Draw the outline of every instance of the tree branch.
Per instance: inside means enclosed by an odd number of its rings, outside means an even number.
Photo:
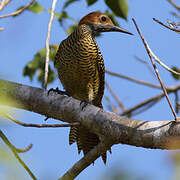
[[[10,0],[2,0],[0,3],[0,10],[1,12],[4,8],[5,7],[12,1]]]
[[[156,148],[165,149],[167,148],[166,143],[168,143],[170,137],[176,136],[180,136],[180,124],[172,122],[171,120],[167,121],[149,121],[137,120],[129,118],[121,117],[114,113],[106,111],[92,105],[89,105],[82,111],[80,107],[80,101],[72,98],[56,94],[47,96],[47,91],[42,89],[11,82],[2,80],[0,80],[0,100],[1,104],[26,110],[57,119],[62,121],[71,123],[74,122],[80,122],[82,126],[86,127],[88,129],[92,132],[97,134],[106,142],[110,141],[113,144],[120,143],[143,147],[148,148]],[[7,97],[11,99],[11,101],[7,101]]]
[[[15,123],[24,127],[29,127],[44,128],[51,128],[66,127],[78,126],[81,124],[77,122],[65,124],[38,124],[24,123],[17,120],[10,115],[6,113],[2,113],[3,115],[4,116],[9,119]],[[0,113],[1,115],[1,110]]]
[[[46,54],[45,69],[44,79],[44,83],[43,85],[46,90],[47,87],[48,79],[48,75],[49,59],[49,51],[50,51],[49,47],[50,35],[52,24],[53,19],[54,15],[55,8],[57,1],[58,0],[53,0],[51,12],[49,23],[48,27],[48,31],[46,41]]]
[[[178,119],[178,118],[174,109],[169,98],[167,91],[161,78],[160,77],[158,70],[155,63],[154,62],[153,57],[157,62],[156,58],[157,60],[157,58],[153,53],[150,48],[143,36],[139,28],[136,23],[135,19],[132,19],[139,34],[145,47],[149,57],[151,61],[153,67],[156,74],[156,76],[159,82],[164,93],[168,103],[172,112],[174,116],[176,122]]]
[[[158,149],[180,149],[180,143],[177,143],[177,147],[169,146],[170,143],[173,137],[174,138],[180,139],[180,123],[176,123],[170,120],[166,121],[149,121],[137,120],[123,117],[111,112],[106,111],[92,105],[88,105],[84,110],[81,110],[80,105],[80,101],[72,98],[57,94],[50,95],[48,96],[46,90],[42,89],[24,85],[2,80],[0,80],[0,99],[1,105],[5,105],[18,108],[23,109],[60,120],[68,123],[79,122],[80,124],[91,132],[97,134],[101,140],[104,146],[104,151],[114,144],[122,143],[123,144],[127,144],[139,147]],[[93,149],[83,158],[72,167],[67,173],[71,175],[73,173],[73,177],[75,177],[85,168],[90,164],[98,157],[99,157],[99,153],[102,152],[101,145],[100,144]],[[101,150],[98,152],[99,147]],[[89,159],[86,161],[85,159]]]
[[[106,69],[105,71],[107,74],[122,78],[136,83],[144,85],[155,88],[160,89],[161,89],[161,86],[154,84],[144,81],[140,80],[130,77],[123,75],[113,72],[110,71]]]
[[[163,23],[157,19],[153,18],[153,20],[165,27],[169,29],[178,33],[180,33],[180,29],[177,29],[173,27],[171,27]]]
[[[69,169],[62,177],[57,180],[72,180],[78,176],[82,171],[92,163],[100,156],[101,156],[102,152],[104,152],[105,149],[107,149],[103,143],[100,143],[90,151],[82,158]]]
[[[14,16],[16,16],[20,14],[25,10],[29,8],[34,2],[36,0],[32,0],[31,2],[22,8],[12,13],[4,15],[1,15],[0,18],[4,18]]]
[[[105,81],[105,85],[106,87],[109,91],[112,96],[116,101],[119,106],[122,110],[123,112],[127,110],[126,109],[124,105],[123,104],[116,95],[113,91],[109,84],[106,82]]]
[[[141,102],[133,107],[127,110],[120,114],[122,116],[131,114],[132,116],[132,113],[138,109],[139,109],[145,106],[148,106],[157,102],[165,96],[165,94],[163,93],[161,93],[157,95],[147,99],[142,102]],[[170,87],[167,89],[167,93],[169,94],[173,92],[176,93],[179,89],[180,91],[180,85],[176,85],[178,86]]]
[[[32,146],[33,145],[29,145],[26,149],[18,149],[12,145],[8,139],[0,129],[0,136],[6,145],[10,148],[14,155],[22,166],[23,166],[28,173],[31,177],[33,180],[37,180],[37,179],[34,174],[33,174],[29,168],[19,156],[17,153],[27,152]]]
[[[176,5],[172,0],[167,0],[168,2],[178,10],[180,11],[180,6]]]

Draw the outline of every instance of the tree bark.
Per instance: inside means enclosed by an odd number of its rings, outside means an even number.
[[[149,121],[139,120],[123,117],[111,112],[106,111],[97,107],[90,105],[86,106],[83,110],[81,110],[79,101],[70,97],[59,95],[52,93],[48,95],[46,90],[38,88],[20,84],[3,80],[0,80],[0,104],[30,111],[49,117],[66,122],[72,123],[73,122],[80,122],[82,126],[86,127],[90,131],[97,134],[105,145],[109,146],[120,143],[125,144],[141,147],[147,148],[170,149],[176,149],[180,148],[180,142],[175,146],[169,146],[171,143],[173,137],[179,140],[180,136],[180,123],[177,123],[171,120],[161,121]]]

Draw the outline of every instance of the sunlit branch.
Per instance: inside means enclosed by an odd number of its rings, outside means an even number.
[[[12,1],[10,0],[2,0],[0,3],[0,11],[1,11]]]
[[[46,41],[46,56],[45,67],[44,82],[44,86],[45,90],[47,88],[48,76],[49,59],[49,51],[50,51],[49,47],[50,35],[52,24],[53,19],[54,15],[55,8],[57,1],[58,0],[53,0],[51,12],[49,23],[48,27],[48,31]]]

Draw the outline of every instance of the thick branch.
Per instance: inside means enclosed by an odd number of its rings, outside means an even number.
[[[174,148],[180,148],[178,147],[167,147],[170,141],[170,137],[180,137],[180,124],[172,121],[146,121],[138,120],[127,118],[122,117],[110,112],[105,111],[92,105],[89,105],[82,111],[79,106],[80,102],[70,97],[66,97],[61,95],[51,95],[47,96],[47,91],[42,89],[10,82],[2,80],[0,80],[0,100],[1,104],[2,104],[31,111],[66,122],[80,122],[82,126],[86,127],[88,129],[92,132],[98,134],[99,136],[104,142],[114,144],[120,143],[143,147],[148,148],[157,148],[161,149]],[[7,100],[7,97],[11,98],[12,101]]]

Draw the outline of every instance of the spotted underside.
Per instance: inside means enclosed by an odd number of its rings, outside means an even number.
[[[57,53],[55,59],[55,66],[57,69],[59,78],[67,94],[81,101],[86,101],[98,107],[103,108],[101,103],[104,92],[104,62],[100,51],[89,26],[84,24],[78,27],[68,38],[61,42]],[[69,143],[71,144],[75,142],[77,143],[79,154],[82,149],[84,154],[85,154],[89,151],[100,142],[98,136],[88,131],[83,127],[72,127],[70,131],[69,138]],[[106,161],[106,151],[102,155],[105,164]]]

